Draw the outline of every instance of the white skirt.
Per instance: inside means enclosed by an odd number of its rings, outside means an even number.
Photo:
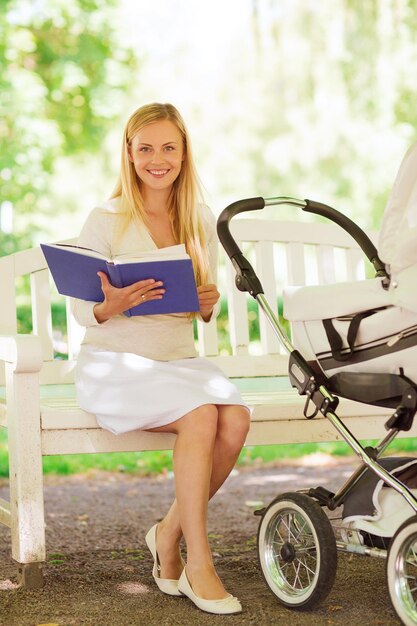
[[[97,423],[114,434],[119,434],[139,429],[146,429],[158,427],[171,423],[200,406],[205,404],[224,405],[241,405],[249,409],[243,400],[238,390],[219,368],[203,358],[198,357],[169,361],[156,361],[132,353],[112,352],[89,345],[83,345],[77,360],[76,377],[77,400],[81,408],[96,415]]]

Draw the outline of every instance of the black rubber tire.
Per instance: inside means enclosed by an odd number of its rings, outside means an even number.
[[[331,525],[325,513],[316,501],[302,493],[292,492],[282,494],[272,501],[264,512],[258,528],[258,558],[263,576],[268,586],[281,603],[288,607],[299,609],[309,609],[321,602],[329,593],[333,586],[337,569],[337,552],[335,536]]]

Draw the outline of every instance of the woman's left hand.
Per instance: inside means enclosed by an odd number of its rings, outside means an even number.
[[[202,317],[204,321],[209,321],[211,317],[214,305],[219,301],[220,295],[215,284],[210,284],[206,285],[198,286],[197,290],[200,307],[200,312]]]

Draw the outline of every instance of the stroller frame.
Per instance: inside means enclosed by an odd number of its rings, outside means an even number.
[[[417,501],[410,489],[383,467],[377,460],[401,430],[410,430],[417,407],[417,385],[411,384],[406,388],[394,412],[385,425],[388,433],[376,446],[364,448],[336,414],[339,398],[331,392],[325,375],[315,371],[292,344],[274,311],[266,300],[261,283],[252,266],[244,256],[229,230],[229,222],[236,214],[275,205],[291,205],[327,218],[338,224],[354,238],[373,265],[385,289],[389,286],[390,278],[369,237],[351,220],[331,207],[317,202],[282,196],[269,198],[258,197],[238,201],[228,206],[219,216],[217,226],[219,238],[236,271],[235,284],[240,291],[248,292],[257,302],[289,356],[289,379],[300,395],[307,396],[303,416],[312,420],[319,412],[328,419],[362,462],[335,494],[321,487],[280,495],[269,506],[254,512],[261,517],[258,534],[258,554],[262,572],[269,587],[282,603],[293,608],[311,608],[328,594],[333,584],[336,570],[337,550],[387,559],[388,586],[392,603],[400,619],[407,625],[417,624],[417,599],[409,587],[404,561],[407,551],[412,550],[415,559],[413,545],[417,540],[417,516],[412,516],[398,529],[391,542],[389,550],[336,540],[327,517],[321,507],[326,507],[331,511],[339,507],[365,473],[369,469],[404,498],[417,515]],[[298,569],[294,581],[289,581],[284,571],[302,551],[308,554],[317,554],[318,570],[313,572],[311,564],[303,564],[307,572],[306,583],[302,582]],[[280,552],[276,554],[273,545],[278,522],[283,515],[289,528],[287,541],[282,541]],[[374,381],[377,385],[381,374],[373,374]],[[306,537],[298,540],[305,532],[305,528],[309,529]]]

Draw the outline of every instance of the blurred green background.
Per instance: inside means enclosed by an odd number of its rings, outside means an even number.
[[[417,4],[411,0],[337,0],[321,3],[310,0],[213,0],[206,2],[183,0],[160,0],[157,4],[139,0],[0,0],[0,255],[41,241],[76,236],[91,207],[109,195],[116,179],[123,126],[129,114],[138,106],[150,101],[171,101],[181,110],[188,124],[200,174],[212,209],[217,215],[228,202],[253,195],[289,195],[312,198],[335,206],[369,228],[377,227],[400,160],[417,135],[416,76],[417,62]]]
[[[416,80],[417,66],[417,4],[412,0],[335,0],[329,3],[312,0],[160,0],[154,3],[142,0],[0,0],[0,256],[38,244],[76,236],[91,208],[110,195],[117,175],[122,132],[126,119],[135,108],[149,101],[169,101],[178,106],[188,124],[199,171],[209,203],[216,215],[231,201],[246,197],[286,195],[314,199],[332,205],[353,218],[365,229],[377,230],[390,189],[403,154],[417,136]],[[19,314],[21,330],[30,330],[31,322],[25,298],[25,285],[20,283],[21,303]],[[307,220],[313,218],[280,208],[276,217]],[[226,350],[228,341],[224,314],[218,320]],[[257,312],[252,310],[251,338],[257,340]],[[140,468],[142,462],[115,461],[115,466]],[[57,302],[54,312],[55,323],[64,318],[63,307]],[[259,458],[260,451],[244,451],[241,459]],[[6,443],[0,442],[0,460],[3,466]],[[164,455],[157,467],[165,467]]]

